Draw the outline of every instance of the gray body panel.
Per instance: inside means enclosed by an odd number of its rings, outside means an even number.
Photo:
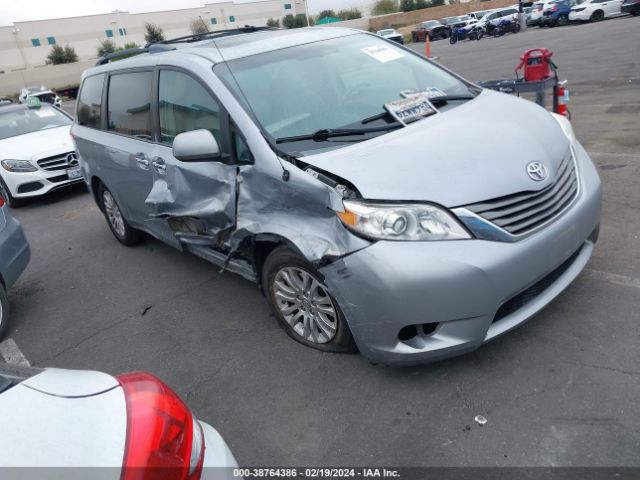
[[[252,258],[236,259],[236,254],[255,242],[264,240],[284,243],[320,268],[345,317],[362,354],[374,361],[386,363],[418,363],[454,355],[470,350],[526,320],[550,301],[575,278],[591,255],[600,214],[600,181],[587,153],[576,145],[579,192],[574,202],[549,223],[521,238],[419,242],[371,241],[349,232],[335,215],[342,210],[342,198],[337,191],[292,163],[275,155],[255,122],[212,71],[213,63],[318,40],[359,33],[351,30],[316,28],[295,33],[282,31],[233,36],[218,40],[219,51],[208,41],[162,54],[150,54],[91,69],[86,75],[136,67],[178,67],[193,73],[215,94],[245,139],[255,161],[252,165],[200,164],[180,162],[173,158],[167,146],[141,141],[148,157],[163,156],[168,167],[165,175],[149,170],[143,190],[145,214],[136,214],[143,201],[129,196],[130,190],[116,185],[126,183],[125,171],[138,168],[132,159],[113,175],[104,167],[112,162],[109,149],[123,149],[122,136],[74,125],[73,130],[82,157],[85,179],[91,188],[96,177],[115,189],[116,199],[132,224],[181,249],[187,250],[258,282],[261,265],[252,264]],[[426,201],[453,208],[521,192],[538,192],[553,184],[571,143],[553,116],[533,103],[486,90],[477,97],[398,130],[339,149],[319,151],[300,157],[301,161],[353,185],[363,199],[385,201]],[[530,303],[491,325],[497,309],[508,300],[550,273],[581,248],[571,265]],[[399,330],[406,325],[440,322],[435,334],[413,338],[413,346],[398,339]],[[527,165],[534,160],[545,163],[550,175],[538,183],[527,176]],[[204,226],[202,231],[180,230],[193,217]]]
[[[10,215],[8,207],[6,206],[0,208],[0,277],[8,290],[14,284],[25,269],[29,262],[30,258],[30,248],[21,226],[17,220]]]

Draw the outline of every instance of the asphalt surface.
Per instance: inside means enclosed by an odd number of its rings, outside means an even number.
[[[433,42],[432,51],[442,63],[470,79],[481,80],[509,77],[523,50],[539,46],[550,48],[564,78],[569,79],[574,128],[598,167],[605,187],[601,239],[587,270],[542,313],[522,327],[466,356],[421,367],[398,369],[372,365],[358,355],[323,354],[295,343],[281,330],[255,286],[232,274],[221,274],[211,265],[152,240],[132,249],[118,245],[89,195],[80,186],[36,201],[14,212],[23,223],[33,249],[33,262],[9,296],[13,313],[9,333],[33,365],[98,370],[114,373],[141,369],[156,373],[184,397],[198,417],[218,428],[242,465],[382,465],[403,466],[640,465],[640,350],[637,343],[640,331],[640,136],[637,129],[640,110],[640,18],[622,18],[597,24],[550,29],[534,29],[507,37],[457,44]],[[489,420],[482,428],[473,421],[479,413]]]

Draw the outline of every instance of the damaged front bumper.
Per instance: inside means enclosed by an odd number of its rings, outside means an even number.
[[[581,193],[575,204],[546,228],[527,238],[514,243],[480,240],[421,242],[399,242],[381,241],[321,268],[326,283],[339,303],[362,355],[374,362],[389,364],[418,364],[450,357],[474,350],[482,344],[523,323],[543,308],[575,279],[591,256],[597,237],[601,205],[601,189],[599,177],[585,151],[578,147]]]

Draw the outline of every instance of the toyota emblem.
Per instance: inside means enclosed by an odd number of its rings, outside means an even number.
[[[79,165],[77,154],[75,152],[71,152],[73,153],[69,153],[66,157],[66,160],[69,166],[75,167]]]
[[[547,177],[548,173],[547,169],[541,162],[536,161],[530,162],[527,166],[527,173],[530,178],[535,181],[542,181]]]

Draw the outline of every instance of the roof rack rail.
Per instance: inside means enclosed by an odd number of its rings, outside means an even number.
[[[151,44],[147,44],[145,48],[154,45],[165,45],[179,43],[187,43],[210,39],[222,37],[262,31],[278,30],[278,28],[265,26],[259,27],[248,25],[232,29],[218,30],[209,32],[193,34],[166,40]]]
[[[157,53],[171,50],[175,50],[175,47],[170,47],[169,45],[151,44],[144,47],[137,47],[121,50],[107,54],[99,58],[96,63],[95,66],[103,65],[120,58],[136,55],[143,53]]]

